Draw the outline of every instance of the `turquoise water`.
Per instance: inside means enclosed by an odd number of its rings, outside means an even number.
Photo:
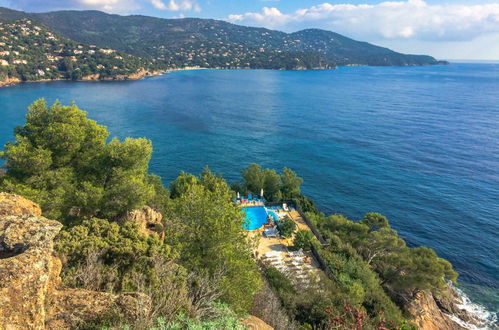
[[[270,214],[274,220],[278,220],[278,217],[276,213],[272,211],[268,211],[262,206],[253,206],[249,207],[243,207],[242,209],[245,213],[245,222],[243,226],[244,230],[255,230],[260,228],[269,221],[267,219],[267,214]]]
[[[35,98],[44,97],[51,103],[57,98],[68,104],[72,99],[94,119],[108,126],[113,135],[123,138],[127,136],[151,138],[155,147],[150,170],[162,176],[165,182],[174,179],[181,170],[199,173],[206,164],[230,180],[240,180],[240,170],[253,161],[271,168],[290,167],[305,179],[302,190],[316,201],[322,211],[342,213],[357,220],[368,211],[382,212],[411,246],[427,245],[452,262],[458,271],[465,290],[476,300],[497,312],[499,300],[499,64],[455,64],[448,66],[418,67],[360,67],[308,72],[210,70],[177,72],[140,81],[84,83],[59,82],[29,84],[0,89],[0,145],[12,139],[12,129],[23,122],[26,108]]]

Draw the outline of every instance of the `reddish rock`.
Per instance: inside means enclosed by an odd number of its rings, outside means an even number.
[[[117,294],[65,288],[60,283],[61,261],[53,255],[53,240],[62,227],[61,223],[40,216],[41,211],[38,205],[17,195],[0,194],[0,329],[56,329],[71,328],[98,319],[112,311],[116,311],[130,319],[136,319],[147,313],[151,305],[151,300],[147,295],[135,293],[125,294]]]
[[[31,215],[40,216],[42,212],[39,205],[25,198],[18,195],[0,192],[0,216],[7,215]]]

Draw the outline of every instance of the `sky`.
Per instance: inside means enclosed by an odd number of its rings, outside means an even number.
[[[481,0],[325,0],[0,0],[0,6],[31,12],[41,12],[68,9],[95,9],[123,15],[138,14],[167,18],[195,17],[221,19],[237,24],[270,28],[287,32],[293,32],[307,28],[319,28],[333,31],[358,40],[366,41],[405,53],[428,54],[440,59],[487,60],[499,60],[499,1]]]

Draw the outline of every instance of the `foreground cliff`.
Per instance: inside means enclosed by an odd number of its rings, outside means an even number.
[[[49,220],[41,216],[41,210],[38,205],[17,195],[0,193],[0,307],[0,329],[59,329],[79,326],[94,321],[111,312],[116,312],[136,320],[147,313],[150,305],[150,298],[142,294],[115,294],[85,290],[65,288],[62,284],[59,276],[61,269],[61,261],[53,255],[53,239],[61,229],[62,225],[58,221]]]

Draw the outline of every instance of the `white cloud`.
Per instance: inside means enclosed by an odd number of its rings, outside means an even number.
[[[139,8],[135,0],[77,0],[76,2],[85,8],[89,8],[107,11],[110,12],[127,12]]]
[[[42,0],[4,0],[8,6],[14,9],[35,12],[44,12],[48,11],[72,9],[76,10],[87,9],[91,9],[102,10],[108,12],[124,14],[133,12],[141,8],[140,4],[142,0]]]
[[[432,5],[420,0],[382,2],[374,5],[362,4],[357,5],[324,3],[307,8],[297,10],[292,13],[284,13],[276,8],[264,7],[260,13],[250,12],[242,14],[229,15],[228,20],[237,23],[289,30],[295,30],[307,27],[315,27],[327,29],[365,39],[406,40],[404,39],[450,41],[471,40],[481,35],[499,32],[499,3],[476,5],[448,4],[442,5]]]
[[[200,12],[201,8],[197,2],[193,0],[168,0],[167,3],[162,0],[151,0],[151,4],[156,8],[161,10],[176,11],[189,11]]]

